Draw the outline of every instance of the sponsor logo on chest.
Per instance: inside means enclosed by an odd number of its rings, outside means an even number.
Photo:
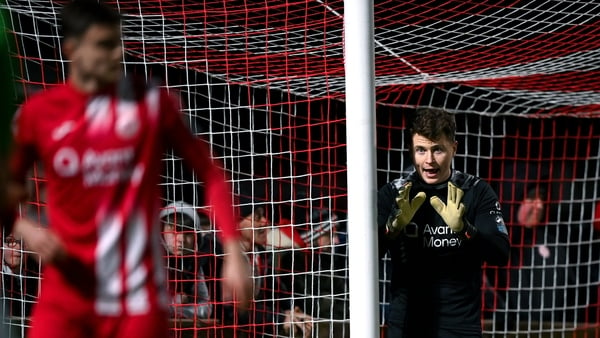
[[[139,169],[134,164],[135,151],[133,147],[130,146],[122,148],[115,148],[103,150],[99,150],[85,149],[81,154],[72,147],[62,147],[55,153],[53,161],[53,167],[58,176],[65,177],[72,177],[79,174],[82,174],[83,185],[86,187],[113,185],[123,181],[134,180],[138,177]]]
[[[58,150],[53,154],[52,165],[57,175],[66,178],[81,174],[84,187],[107,186],[130,180],[134,182],[139,178],[144,168],[140,165],[135,165],[135,145],[142,141],[140,132],[141,124],[138,103],[126,101],[115,102],[108,96],[98,96],[89,101],[85,109],[83,124],[70,120],[64,121],[51,131],[51,139],[59,145]]]
[[[423,230],[423,246],[429,248],[456,248],[461,247],[462,241],[455,232],[451,230],[448,226],[444,225],[433,226],[426,224]]]

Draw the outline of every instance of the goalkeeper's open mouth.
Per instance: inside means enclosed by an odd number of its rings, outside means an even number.
[[[435,168],[427,169],[423,168],[422,171],[423,171],[423,175],[430,179],[436,178],[439,174],[440,170],[439,168]]]

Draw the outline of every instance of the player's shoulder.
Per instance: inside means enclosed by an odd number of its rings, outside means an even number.
[[[460,188],[464,191],[474,189],[482,190],[491,189],[491,188],[487,182],[478,176],[459,171],[460,170],[453,170],[453,172],[450,181]]]
[[[168,90],[160,79],[156,78],[146,78],[134,75],[130,75],[121,79],[117,85],[116,94],[120,101],[139,102],[145,101],[151,111],[158,111],[164,113],[167,111],[179,111],[180,105],[179,99],[176,91],[172,89]],[[164,108],[169,106],[169,110]]]
[[[404,186],[409,183],[419,182],[418,181],[418,175],[414,169],[413,170],[407,173],[406,173],[390,182],[389,183],[390,188],[397,190],[399,190]]]
[[[128,75],[121,78],[117,84],[117,95],[120,99],[128,101],[138,101],[145,98],[150,93],[163,91],[160,80],[153,78],[147,79],[137,75]]]
[[[409,182],[414,182],[414,177],[410,172],[409,174],[405,174],[393,180],[388,182],[382,186],[379,190],[377,195],[378,197],[378,205],[388,205],[389,200],[393,200],[393,198],[397,195],[399,190]]]
[[[23,104],[23,107],[41,107],[53,104],[54,103],[59,104],[63,101],[68,101],[72,95],[74,95],[73,91],[69,89],[68,84],[57,84],[47,89],[36,91],[28,95],[29,96]]]
[[[25,100],[16,111],[13,121],[13,125],[18,125],[20,121],[26,121],[28,125],[44,123],[44,121],[54,120],[58,114],[62,113],[66,107],[72,105],[77,96],[76,93],[65,84],[57,84],[49,88],[29,93]]]

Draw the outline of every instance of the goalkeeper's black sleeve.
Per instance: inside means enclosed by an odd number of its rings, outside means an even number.
[[[477,238],[475,239],[478,243],[484,259],[488,264],[495,265],[505,265],[508,263],[510,248],[510,244],[507,229],[504,223],[502,212],[495,196],[495,194],[487,184],[484,184],[486,188],[482,197],[482,205],[492,205],[495,207],[489,208],[484,208],[476,215],[473,223],[477,228]]]
[[[504,265],[508,263],[510,247],[508,234],[500,204],[497,195],[489,185],[489,184],[475,177],[462,174],[462,176],[470,178],[461,183],[471,192],[465,195],[463,202],[467,208],[467,212],[465,216],[465,223],[476,229],[476,235],[470,240],[474,243],[477,244],[482,255],[482,259],[491,265]]]

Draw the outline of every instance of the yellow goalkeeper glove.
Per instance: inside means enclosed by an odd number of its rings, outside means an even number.
[[[435,210],[442,218],[451,230],[455,232],[461,232],[464,228],[463,216],[465,211],[465,206],[460,202],[464,194],[463,190],[459,188],[450,181],[448,185],[447,206],[436,196],[430,197],[430,203]]]
[[[410,194],[410,190],[413,184],[409,182],[400,189],[396,198],[396,204],[386,225],[387,235],[393,237],[397,236],[399,232],[403,230],[412,219],[425,200],[426,196],[425,192],[419,192],[409,203]]]

